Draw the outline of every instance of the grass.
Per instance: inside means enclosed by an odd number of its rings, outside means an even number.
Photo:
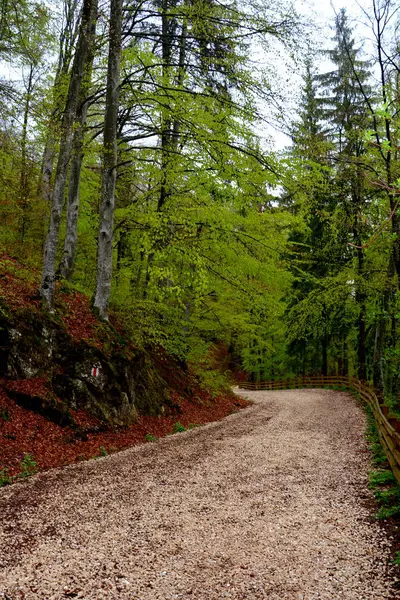
[[[370,486],[371,490],[380,486],[385,486],[393,484],[396,484],[396,479],[393,474],[391,470],[384,470],[380,471],[374,471],[370,473]]]
[[[0,408],[0,419],[2,419],[4,423],[5,422],[9,421],[11,417],[7,407],[3,406],[1,407]]]
[[[0,471],[0,488],[4,486],[9,485],[11,484],[13,480],[11,476],[9,475],[8,470],[9,469],[5,468],[1,470]]]
[[[172,432],[175,433],[185,432],[186,430],[186,428],[178,421],[173,425]]]
[[[92,458],[92,459],[96,460],[102,457],[108,456],[108,452],[104,446],[100,446],[99,450],[99,454],[94,455]],[[80,460],[80,457],[77,457],[78,460]]]
[[[378,503],[378,509],[375,515],[376,519],[383,520],[400,517],[400,486],[389,467],[383,448],[380,442],[378,430],[377,426],[373,417],[372,411],[367,404],[364,409],[367,416],[367,424],[366,437],[369,443],[372,455],[372,461],[376,469],[369,474],[370,481],[369,486],[373,491],[375,498]]]
[[[0,469],[0,488],[11,484],[18,478],[22,478],[26,479],[37,472],[37,464],[33,456],[29,453],[25,453],[22,461],[21,462],[21,471],[18,475],[14,476],[10,475],[7,468]]]
[[[399,403],[398,399],[394,397],[389,395],[385,395],[384,402],[384,404],[388,407],[390,412],[390,416],[392,416],[400,420],[400,412]]]
[[[24,458],[21,462],[21,472],[18,477],[26,478],[36,473],[37,469],[37,464],[33,456],[34,455],[32,455],[28,453],[24,453]]]

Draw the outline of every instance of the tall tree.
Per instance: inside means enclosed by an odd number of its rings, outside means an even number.
[[[106,101],[104,124],[103,169],[99,225],[96,289],[94,299],[94,306],[102,319],[108,319],[108,307],[111,289],[112,274],[115,192],[118,159],[117,136],[121,55],[122,49],[122,0],[111,0],[109,32],[109,44]]]
[[[62,119],[60,145],[52,201],[52,208],[49,229],[45,245],[42,278],[40,289],[40,294],[46,301],[48,307],[52,308],[55,288],[55,268],[60,224],[61,220],[68,169],[71,156],[74,128],[77,118],[82,86],[88,71],[88,63],[90,63],[92,54],[91,49],[94,42],[97,17],[97,0],[84,0],[77,44],[72,66],[65,108]]]
[[[46,127],[46,132],[38,190],[46,203],[51,204],[52,189],[51,186],[59,130],[58,124],[61,119],[62,111],[65,104],[65,99],[68,83],[68,76],[77,38],[79,25],[79,4],[78,0],[63,0],[62,5],[62,12],[60,20],[62,24],[59,39],[57,64],[53,87],[51,91],[51,102],[50,113]]]
[[[326,94],[321,100],[325,119],[330,129],[329,133],[335,146],[334,158],[338,193],[338,208],[336,212],[348,241],[354,250],[356,266],[356,303],[359,309],[358,322],[358,375],[361,380],[366,380],[366,329],[365,322],[366,304],[364,273],[365,259],[363,245],[363,236],[366,228],[363,216],[369,199],[365,186],[366,170],[366,151],[365,132],[370,122],[369,110],[365,95],[372,96],[371,88],[368,82],[370,78],[369,63],[360,57],[361,51],[356,45],[345,9],[341,9],[335,20],[335,47],[328,53],[335,69],[318,77]]]

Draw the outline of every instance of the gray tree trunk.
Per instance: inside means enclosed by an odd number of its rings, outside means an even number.
[[[62,111],[61,102],[63,99],[63,94],[59,92],[63,87],[65,78],[68,74],[75,45],[78,33],[79,19],[77,16],[78,10],[78,0],[64,0],[63,4],[64,20],[64,25],[60,35],[59,46],[58,64],[53,87],[54,106],[49,120],[45,146],[42,159],[41,171],[38,186],[38,194],[40,194],[47,204],[51,205],[52,195],[51,183],[56,153],[57,140],[59,136],[57,130],[57,120],[59,120]]]
[[[25,239],[28,215],[28,198],[29,194],[28,183],[28,165],[27,152],[28,130],[28,122],[30,110],[32,89],[33,85],[33,64],[31,64],[28,79],[24,111],[21,147],[21,162],[20,185],[20,205],[22,213],[21,215],[20,236],[21,245],[23,246]]]
[[[109,40],[109,47],[106,100],[104,132],[103,171],[100,210],[98,245],[97,268],[96,288],[94,300],[94,307],[102,319],[108,320],[108,307],[111,291],[112,271],[113,237],[115,194],[117,159],[118,155],[117,148],[117,125],[119,101],[120,66],[122,38],[122,0],[111,0]]]
[[[77,113],[82,83],[87,71],[87,63],[90,56],[90,40],[94,37],[97,17],[97,0],[84,0],[82,11],[82,16],[76,51],[74,57],[71,71],[70,80],[65,109],[62,120],[60,146],[53,193],[52,198],[52,208],[49,229],[45,244],[43,269],[40,290],[40,294],[46,302],[49,309],[53,304],[55,284],[55,267],[60,224],[64,201],[65,190],[68,168],[71,156],[74,125]]]
[[[39,186],[39,192],[46,203],[50,204],[52,199],[51,178],[52,180],[53,166],[56,153],[55,145],[56,147],[55,137],[52,131],[48,133],[43,154],[41,172]]]
[[[61,275],[70,281],[72,276],[75,262],[77,246],[78,232],[79,203],[80,199],[80,180],[83,156],[84,131],[87,113],[87,105],[85,105],[81,115],[79,125],[74,134],[73,145],[73,155],[70,172],[68,191],[67,216],[67,226],[62,257],[60,263],[59,269]]]
[[[80,181],[82,165],[84,154],[84,141],[85,129],[89,104],[87,100],[90,88],[92,71],[94,58],[95,36],[95,31],[88,41],[88,54],[85,69],[85,78],[82,84],[79,99],[77,121],[74,128],[74,132],[72,154],[72,159],[70,171],[68,193],[67,216],[67,223],[66,234],[64,242],[64,247],[59,269],[62,276],[69,280],[71,279],[75,263],[78,235],[78,226],[80,191]],[[97,4],[98,0],[95,1],[96,6],[92,8],[97,12]]]

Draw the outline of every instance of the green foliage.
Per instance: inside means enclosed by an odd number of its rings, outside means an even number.
[[[400,403],[399,398],[395,396],[392,394],[386,394],[385,397],[385,405],[389,408],[391,416],[400,419]]]
[[[149,433],[147,435],[146,433],[145,440],[148,442],[154,442],[158,441],[158,437],[153,435]]]
[[[379,440],[378,430],[371,410],[367,404],[365,410],[367,417],[367,426],[366,437],[369,442],[374,464],[380,469],[371,472],[369,475],[370,481],[369,487],[374,490],[374,495],[379,505],[376,518],[382,520],[399,517],[400,515],[400,487],[391,470],[385,468],[388,463],[382,446]]]
[[[400,516],[400,503],[396,504],[392,505],[394,506],[388,506],[384,505],[379,508],[376,514],[376,518],[380,520],[386,520],[391,518],[395,518]]]
[[[374,494],[379,503],[385,507],[393,507],[393,505],[399,505],[400,510],[400,486],[396,485],[389,489],[383,490],[375,490]]]
[[[2,468],[4,469],[0,469],[0,488],[4,486],[9,485],[12,483],[12,477],[10,476],[7,468]]]
[[[391,470],[381,470],[377,471],[370,472],[370,488],[375,488],[381,486],[385,486],[393,484],[396,484],[396,479],[393,474]]]
[[[186,430],[186,428],[178,421],[173,425],[172,432],[175,433],[185,432]]]
[[[100,446],[100,455],[103,456],[108,456],[108,453],[105,447],[104,446]]]
[[[4,422],[5,422],[9,421],[11,417],[9,411],[7,407],[3,406],[1,406],[0,409],[0,419]]]
[[[37,469],[37,464],[33,456],[33,455],[30,454],[25,452],[23,460],[21,462],[21,472],[19,476],[23,478],[25,478],[29,477],[35,473],[36,473]]]
[[[291,5],[248,2],[242,5],[168,0],[158,7],[160,19],[154,21],[154,6],[146,1],[137,7],[137,18],[148,34],[125,40],[121,64],[119,153],[113,250],[112,306],[129,331],[131,344],[141,349],[160,346],[183,362],[195,365],[201,385],[216,395],[230,387],[232,371],[242,370],[255,381],[323,372],[357,375],[380,386],[393,413],[399,410],[400,348],[396,333],[400,313],[398,228],[396,206],[400,177],[400,165],[397,155],[399,122],[398,83],[391,65],[398,64],[398,48],[390,42],[384,52],[389,56],[379,79],[385,83],[374,90],[368,73],[375,68],[364,60],[344,10],[339,11],[329,55],[333,67],[326,73],[318,73],[316,52],[304,58],[304,83],[297,116],[291,128],[292,147],[278,154],[271,151],[263,138],[265,111],[270,116],[283,101],[274,86],[274,53],[295,52],[295,39],[304,42]],[[69,80],[79,10],[72,15],[67,35],[56,41],[53,32],[60,20],[56,4],[22,0],[2,15],[0,26],[0,57],[10,57],[21,71],[20,82],[0,82],[0,165],[1,243],[0,274],[16,272],[20,267],[5,255],[20,258],[28,266],[26,276],[37,284],[51,208],[42,191],[41,170],[46,142],[53,144],[56,165],[61,123]],[[71,287],[92,295],[96,282],[104,99],[99,93],[107,71],[106,45],[98,42],[89,95],[90,101],[84,139],[76,260]],[[221,376],[210,360],[210,349],[220,343],[228,349],[229,358]],[[263,47],[267,63],[258,69],[251,59],[255,39]],[[66,231],[64,214],[60,231],[60,243]],[[51,66],[58,42],[62,53]]]
[[[200,386],[205,390],[215,396],[222,393],[230,392],[232,383],[231,374],[228,370],[224,372],[213,366],[213,348],[209,349],[207,353],[203,348],[197,348],[197,352],[192,351],[189,356],[189,360],[193,373],[197,376]]]
[[[387,465],[387,459],[382,446],[379,439],[379,435],[377,426],[373,416],[372,410],[368,405],[364,405],[364,409],[367,416],[367,422],[366,437],[369,443],[372,454],[372,459],[374,464],[378,466]]]

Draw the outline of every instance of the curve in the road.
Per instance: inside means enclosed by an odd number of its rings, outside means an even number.
[[[0,598],[35,600],[60,600],[65,598],[151,600],[221,600],[227,598],[238,600],[315,600],[374,600],[399,598],[388,570],[389,543],[378,523],[371,520],[371,496],[367,489],[369,457],[364,438],[364,414],[349,393],[320,390],[294,390],[247,393],[256,404],[217,423],[90,462],[38,475],[28,482],[0,490]]]

